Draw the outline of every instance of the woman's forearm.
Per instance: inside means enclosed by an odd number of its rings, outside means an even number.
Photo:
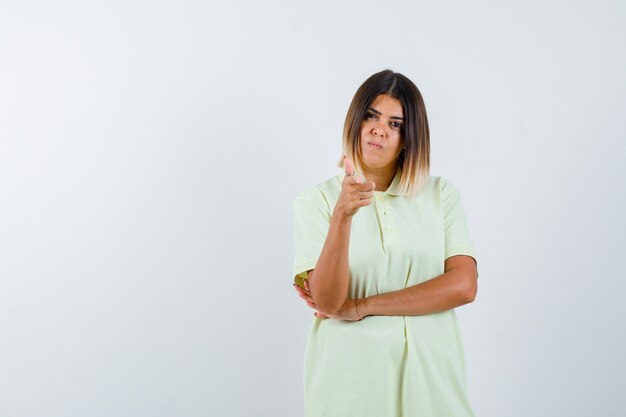
[[[340,308],[347,298],[349,282],[349,267],[348,258],[350,234],[352,217],[335,210],[332,216],[326,240],[309,283],[312,296],[320,310],[326,313],[332,313]]]
[[[376,315],[417,315],[428,314],[448,310],[472,302],[475,294],[472,290],[471,277],[467,276],[466,272],[461,270],[451,270],[428,281],[403,289],[365,298],[358,301],[359,316]]]

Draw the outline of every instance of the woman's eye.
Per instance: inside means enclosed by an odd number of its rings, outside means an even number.
[[[366,119],[373,119],[377,117],[372,113],[368,112],[367,114],[366,112]]]
[[[399,122],[392,122],[391,124],[393,128],[399,128],[403,125]]]

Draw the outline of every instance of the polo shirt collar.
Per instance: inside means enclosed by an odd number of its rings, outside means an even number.
[[[388,188],[385,192],[390,195],[401,196],[407,196],[406,192],[401,191],[400,182],[402,174],[402,169],[398,168],[392,182]]]
[[[406,192],[401,191],[400,182],[402,174],[402,169],[398,168],[394,177],[394,178],[385,193],[396,196],[407,196]],[[339,174],[340,180],[346,175],[344,174]]]

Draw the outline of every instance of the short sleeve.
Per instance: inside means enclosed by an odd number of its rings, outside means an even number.
[[[457,255],[467,255],[473,257],[476,261],[476,256],[473,244],[470,235],[466,218],[461,200],[461,193],[451,182],[442,178],[441,187],[441,193],[444,222],[445,236],[445,259]]]
[[[295,239],[294,282],[302,287],[303,279],[307,279],[308,271],[315,268],[318,259],[320,255],[325,242],[329,227],[331,216],[328,204],[321,193],[317,190],[311,189],[295,199],[294,204],[294,227]]]

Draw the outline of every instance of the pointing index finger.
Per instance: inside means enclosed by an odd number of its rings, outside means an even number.
[[[345,174],[348,176],[353,176],[354,174],[354,167],[352,162],[348,157],[344,155],[344,160],[343,158]]]

